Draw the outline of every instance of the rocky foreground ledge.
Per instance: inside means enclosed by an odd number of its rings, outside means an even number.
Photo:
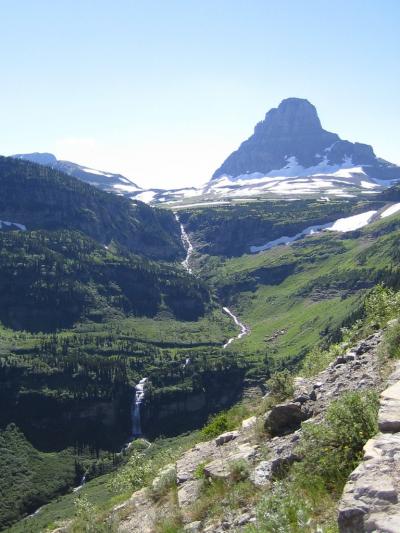
[[[364,460],[352,473],[345,487],[339,509],[338,521],[340,533],[400,533],[400,362],[398,362],[394,371],[389,378],[388,387],[381,394],[378,421],[380,433],[366,443],[364,447]]]
[[[248,524],[256,521],[255,509],[249,506],[233,510],[226,508],[223,518],[209,518],[203,521],[196,519],[193,511],[202,493],[202,489],[207,480],[229,479],[232,473],[232,465],[246,463],[250,478],[255,487],[263,487],[267,490],[275,475],[284,467],[300,459],[296,449],[300,440],[302,421],[317,422],[323,420],[328,405],[347,391],[366,390],[381,386],[380,365],[377,350],[381,340],[381,332],[377,332],[346,351],[317,376],[309,379],[299,378],[295,379],[295,391],[292,399],[275,406],[262,417],[253,417],[244,421],[238,430],[225,433],[210,441],[199,443],[183,454],[177,462],[169,465],[158,474],[151,489],[143,489],[133,494],[128,501],[114,509],[114,515],[118,520],[118,533],[129,532],[152,533],[157,520],[174,510],[164,503],[155,502],[151,495],[166,478],[172,477],[176,481],[179,511],[185,522],[184,531],[191,532],[220,533],[226,531],[241,532]],[[342,531],[364,531],[361,529],[342,529]],[[271,437],[266,440],[264,428]],[[394,407],[389,399],[388,410]],[[400,453],[400,437],[397,447]],[[389,422],[382,418],[381,424]],[[400,532],[399,528],[390,530]],[[200,478],[199,471],[203,474]]]

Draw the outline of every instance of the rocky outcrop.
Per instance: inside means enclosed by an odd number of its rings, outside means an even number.
[[[309,417],[309,413],[303,410],[301,404],[291,402],[274,406],[267,414],[265,420],[265,428],[270,435],[275,436],[280,436],[294,431],[300,428],[302,422]]]
[[[322,127],[315,107],[308,100],[297,98],[289,98],[282,101],[278,107],[272,109],[266,114],[265,119],[257,124],[251,137],[242,143],[238,149],[230,155],[214,174],[212,179],[217,179],[224,175],[235,177],[247,174],[256,173],[266,174],[273,170],[283,169],[293,160],[304,168],[314,167],[322,162],[331,165],[340,165],[347,161],[351,161],[353,165],[366,165],[366,171],[373,173],[374,177],[387,177],[388,170],[393,176],[400,176],[400,168],[378,159],[375,155],[371,146],[360,143],[353,143],[341,139],[337,134],[326,131]]]
[[[274,437],[269,443],[269,459],[261,461],[255,468],[250,478],[254,484],[259,487],[268,485],[273,478],[283,473],[284,470],[294,462],[299,460],[300,458],[296,452],[296,448],[300,438],[300,431],[296,431],[295,433],[282,437]]]
[[[378,420],[380,432],[377,436],[369,440],[364,447],[364,460],[351,474],[344,490],[339,509],[338,522],[340,533],[367,533],[371,532],[390,533],[398,533],[400,529],[400,460],[400,401],[400,363],[397,363],[396,368],[389,379],[389,387],[382,392]]]

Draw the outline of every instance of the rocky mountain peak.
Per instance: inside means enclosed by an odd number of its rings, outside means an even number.
[[[259,173],[266,174],[284,169],[291,165],[305,169],[323,165],[338,166],[369,166],[377,170],[373,174],[386,179],[386,169],[381,160],[377,159],[371,146],[360,143],[353,143],[342,139],[336,134],[323,129],[315,106],[305,99],[295,98],[287,98],[280,103],[278,107],[267,112],[265,119],[256,125],[253,135],[243,142],[238,149],[231,154],[214,174],[213,180],[225,175],[231,178],[248,174]]]
[[[267,112],[265,119],[256,126],[256,131],[264,132],[264,134],[288,136],[293,135],[300,135],[309,132],[320,132],[322,128],[316,109],[308,100],[297,98],[288,98],[281,102],[278,108],[274,108]]]

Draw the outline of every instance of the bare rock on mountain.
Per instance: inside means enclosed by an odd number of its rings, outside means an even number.
[[[286,168],[291,162],[304,168],[313,168],[323,163],[327,165],[341,165],[347,161],[351,161],[354,166],[365,166],[366,170],[372,177],[384,179],[393,178],[400,178],[400,168],[376,157],[371,146],[360,143],[354,143],[341,139],[337,134],[326,131],[322,127],[315,107],[307,99],[289,98],[282,101],[279,106],[268,111],[264,120],[256,125],[253,135],[243,142],[238,149],[231,154],[214,174],[212,179],[217,179],[224,175],[234,177],[255,173],[267,174],[272,171]]]

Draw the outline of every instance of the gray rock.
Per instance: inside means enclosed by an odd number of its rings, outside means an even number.
[[[389,163],[383,163],[377,159],[371,146],[342,140],[337,134],[329,132],[323,129],[314,106],[306,100],[297,98],[289,98],[282,101],[278,107],[270,110],[266,115],[264,120],[257,124],[251,137],[242,143],[238,149],[231,154],[214,174],[213,180],[225,175],[234,176],[256,172],[267,173],[273,170],[284,168],[288,162],[288,157],[295,157],[297,162],[305,168],[317,165],[321,162],[324,153],[328,160],[329,164],[341,164],[345,156],[351,157],[354,165],[367,165],[367,170],[371,165],[375,173],[380,172],[378,177],[391,170],[395,173],[395,177],[400,176],[400,169],[394,165],[389,168]]]
[[[154,479],[152,483],[152,490],[157,493],[163,491],[167,487],[174,485],[176,481],[176,468],[175,464],[168,464],[162,469]]]
[[[226,432],[222,434],[215,438],[215,445],[220,446],[235,439],[239,436],[239,431],[229,431],[231,432]]]
[[[294,462],[300,459],[296,452],[296,448],[299,440],[299,435],[298,432],[294,434],[282,437],[276,437],[270,441],[269,445],[271,457],[267,460],[262,461],[257,464],[250,476],[250,480],[257,486],[264,486],[270,483],[271,480],[285,468]]]
[[[379,429],[383,432],[396,432],[400,431],[400,380],[381,393],[381,407],[379,411],[378,420]]]
[[[185,525],[184,527],[184,531],[190,533],[195,533],[201,530],[201,521],[196,521]]]
[[[181,458],[176,463],[177,479],[177,483],[181,484],[194,479],[194,473],[198,465],[208,460],[216,451],[216,446],[214,441],[207,442],[198,444],[183,454]]]
[[[297,404],[292,402],[277,405],[270,410],[266,415],[265,420],[265,429],[273,436],[279,436],[289,432],[294,431],[300,427],[301,422],[309,418],[309,414],[301,409],[301,407]]]
[[[257,446],[253,446],[248,443],[237,445],[237,448],[231,452],[227,453],[205,465],[204,470],[206,477],[217,479],[227,479],[231,474],[231,469],[233,464],[238,461],[245,461],[250,463],[256,454]]]
[[[255,426],[257,422],[257,418],[256,416],[252,416],[252,417],[246,419],[242,421],[242,423],[241,427],[243,431],[247,431],[251,429]]]
[[[400,381],[393,384],[393,377],[390,381],[392,384],[381,395],[381,405],[378,417],[380,430],[384,432],[369,440],[364,447],[364,459],[352,473],[344,489],[341,501],[339,506],[338,523],[340,533],[350,533],[365,532],[398,533],[400,529],[400,433],[396,433],[400,428]],[[395,373],[399,370],[397,366]]]
[[[199,495],[203,482],[203,480],[190,480],[183,484],[178,488],[178,503],[180,508],[188,507],[194,503],[198,499]]]

